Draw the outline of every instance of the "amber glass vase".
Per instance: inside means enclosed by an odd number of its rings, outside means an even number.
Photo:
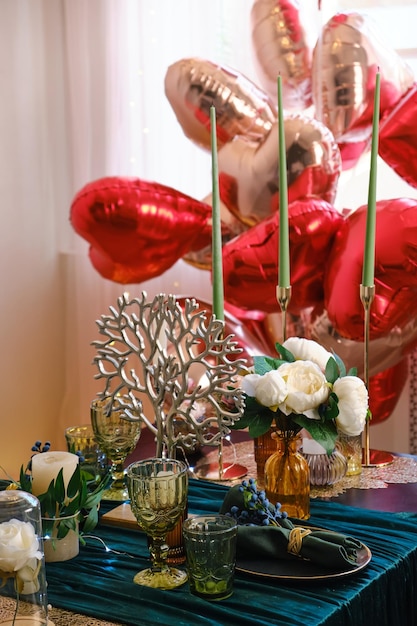
[[[275,430],[276,429],[271,427],[266,433],[258,437],[254,438],[254,454],[257,470],[257,482],[259,486],[264,486],[264,477],[265,463],[270,456],[276,452],[277,447],[276,440],[272,436]]]
[[[282,506],[282,510],[286,512],[290,518],[295,518],[304,520],[310,518],[310,479],[308,463],[298,450],[300,443],[299,431],[292,429],[277,430],[274,436],[276,443],[276,450],[268,459],[265,464],[265,471],[264,476],[266,497],[274,504],[279,502]]]

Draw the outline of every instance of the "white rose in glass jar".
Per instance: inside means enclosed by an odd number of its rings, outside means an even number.
[[[41,559],[42,555],[39,549],[39,541],[35,533],[35,529],[31,523],[15,519],[0,523],[0,570],[4,572],[11,572],[21,570],[32,558]]]
[[[290,351],[297,360],[311,361],[319,366],[322,372],[324,372],[328,361],[332,354],[329,352],[319,344],[312,340],[296,337],[290,337],[281,345]]]
[[[279,408],[286,414],[292,413],[302,414],[311,419],[320,419],[317,408],[328,399],[329,393],[329,385],[323,373],[320,368],[316,363],[309,361],[296,361],[292,363],[285,363],[278,368],[278,371],[286,383],[288,393],[284,405]]]
[[[253,374],[249,374],[242,379],[242,388],[248,396],[255,397],[258,402],[262,405],[273,409],[284,401],[287,394],[285,382],[277,370],[271,370],[263,375]]]
[[[338,402],[339,414],[336,418],[336,426],[341,433],[350,436],[355,436],[361,434],[365,426],[368,408],[368,391],[363,381],[359,378],[355,376],[346,376],[336,380],[333,386],[333,390],[338,398]]]

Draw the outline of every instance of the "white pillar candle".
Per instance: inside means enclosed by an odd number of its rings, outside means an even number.
[[[32,457],[32,493],[37,496],[46,492],[51,481],[56,479],[61,468],[63,469],[63,477],[65,489],[67,489],[68,484],[79,462],[79,457],[72,453],[61,451],[52,451],[38,454]]]
[[[166,506],[169,502],[169,479],[174,476],[174,472],[161,470],[157,474],[153,482],[150,483],[149,494],[151,504],[155,509],[159,506]]]

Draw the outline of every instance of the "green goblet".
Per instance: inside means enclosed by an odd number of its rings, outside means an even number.
[[[166,542],[166,536],[178,523],[186,508],[188,491],[188,467],[181,461],[170,459],[153,458],[132,463],[127,469],[127,482],[132,511],[136,518],[140,527],[148,536],[151,561],[151,567],[141,571],[135,575],[134,582],[145,586],[162,589],[172,589],[181,585],[187,580],[187,572],[167,565],[167,559],[169,548]]]
[[[122,403],[116,398],[111,402],[110,398],[94,400],[91,404],[91,422],[95,437],[100,448],[106,455],[111,467],[112,481],[108,489],[103,492],[102,500],[128,501],[129,496],[126,481],[124,463],[128,455],[135,449],[141,433],[141,422],[139,418],[134,420],[127,418],[126,410]]]

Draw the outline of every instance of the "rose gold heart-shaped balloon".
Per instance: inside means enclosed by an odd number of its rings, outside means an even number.
[[[329,128],[337,141],[356,143],[368,139],[372,128],[373,106],[376,73],[379,69],[381,77],[380,110],[382,118],[393,107],[413,84],[414,78],[411,69],[380,35],[374,23],[368,16],[352,12],[336,14],[325,24],[314,49],[312,69],[313,87],[313,99],[317,118]]]
[[[119,283],[133,283],[145,281],[161,274],[169,268],[189,250],[203,248],[211,239],[211,208],[207,205],[164,185],[135,178],[107,177],[89,183],[76,194],[71,205],[70,220],[75,231],[90,243],[90,258],[95,269],[104,277]]]
[[[417,346],[417,317],[414,317],[404,328],[395,327],[384,335],[370,340],[369,345],[368,365],[370,378],[376,376],[382,372],[395,366],[403,360]],[[308,337],[314,340],[331,352],[338,354],[348,369],[356,366],[359,376],[364,377],[364,340],[353,340],[340,335],[330,322],[327,312],[323,310],[320,314],[310,316],[310,322],[306,325]]]
[[[276,120],[276,109],[269,97],[251,81],[235,70],[199,58],[188,58],[176,62],[168,68],[165,79],[165,93],[186,136],[203,148],[210,148],[211,142],[210,119],[210,107],[215,106],[217,139],[219,146],[230,141],[236,136],[244,136],[249,140],[257,142],[262,141]]]
[[[220,194],[222,201],[235,217],[250,227],[277,211],[279,199],[278,170],[278,125],[274,124],[266,139],[258,146],[239,138],[227,144],[220,150],[218,159]],[[284,117],[284,124],[287,166],[288,196],[290,203],[301,198],[321,198],[330,203],[334,201],[341,169],[341,162],[339,149],[330,131],[319,122],[306,116],[293,114]]]
[[[395,327],[404,328],[417,314],[417,200],[406,198],[378,201],[376,212],[375,259],[375,296],[370,309],[370,339],[386,336]],[[359,293],[362,275],[367,212],[367,207],[363,206],[347,216],[339,231],[327,263],[327,269],[324,282],[325,297],[324,302],[331,324],[340,335],[355,340],[363,340],[364,332],[364,309]]]
[[[273,101],[277,103],[277,77],[281,74],[283,85],[283,104],[285,109],[296,111],[301,111],[309,107],[312,102],[311,69],[311,51],[306,40],[305,29],[302,23],[299,7],[299,3],[295,0],[255,0],[251,9],[252,43],[255,56],[255,63],[260,82]]]
[[[229,242],[223,248],[223,262],[225,298],[232,304],[244,309],[259,310],[265,312],[276,312],[279,308],[276,297],[276,288],[278,280],[278,251],[279,233],[278,214],[274,214]],[[329,204],[322,199],[298,200],[288,206],[289,222],[290,256],[292,295],[289,308],[293,312],[323,301],[323,279],[325,267],[334,236],[343,220],[342,216]]]

